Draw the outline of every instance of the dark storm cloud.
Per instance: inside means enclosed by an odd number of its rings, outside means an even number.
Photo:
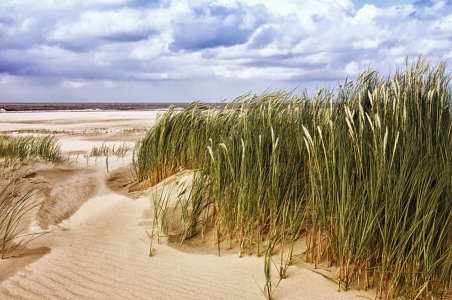
[[[275,29],[271,27],[270,28],[266,28],[259,32],[253,39],[249,46],[249,48],[254,49],[264,48],[265,47],[275,40],[277,33]]]
[[[21,61],[17,60],[14,61],[0,60],[0,73],[5,73],[13,75],[24,75],[22,71],[23,70],[28,66],[31,64],[28,62]]]
[[[313,21],[313,22],[317,23],[322,21],[324,18],[321,16],[314,14],[316,15],[312,15],[311,18]]]
[[[160,7],[165,7],[167,8],[170,3],[170,1],[162,0],[131,0],[126,3],[127,6],[133,8],[148,8],[152,9]]]
[[[427,7],[425,6],[430,7],[434,5],[434,3],[430,0],[418,0],[413,3],[413,6],[417,8],[422,7]]]
[[[170,50],[175,51],[183,50],[196,51],[210,48],[223,47],[227,47],[244,44],[248,42],[254,32],[263,24],[269,21],[268,11],[262,5],[258,5],[245,7],[239,4],[236,8],[222,6],[200,7],[194,7],[192,10],[194,18],[189,20],[176,20],[172,23],[175,25],[174,41],[170,46]],[[249,17],[254,19],[252,24],[246,24]]]
[[[15,24],[16,22],[13,18],[6,16],[2,16],[0,13],[0,24],[3,25],[10,26]]]
[[[185,26],[175,34],[175,41],[170,46],[170,50],[174,51],[183,50],[195,51],[207,48],[213,48],[222,46],[227,47],[246,43],[253,32],[252,30],[242,30],[235,28],[222,28],[221,26],[211,25],[209,29],[205,29],[205,25],[201,22],[197,24],[192,24]]]
[[[88,37],[77,39],[66,40],[58,41],[49,41],[48,44],[54,46],[58,46],[71,51],[78,52],[88,52],[94,50],[102,45],[106,45],[114,43],[125,43],[138,42],[147,39],[156,32],[149,30],[144,32],[117,33],[110,34],[96,37]]]
[[[267,11],[261,6],[255,6],[244,8],[242,5],[236,8],[232,8],[221,6],[216,6],[212,7],[195,7],[192,9],[194,17],[187,22],[184,20],[177,20],[173,23],[176,27],[174,37],[174,41],[170,46],[170,50],[175,51],[182,50],[195,51],[202,50],[207,48],[226,47],[243,44],[247,42],[256,29],[264,23],[267,16]],[[247,14],[255,18],[254,22],[248,26],[244,25]]]
[[[141,33],[140,32],[134,33],[125,33],[113,34],[102,38],[108,41],[121,43],[126,42],[137,42],[148,39],[148,37],[156,33],[151,30]]]

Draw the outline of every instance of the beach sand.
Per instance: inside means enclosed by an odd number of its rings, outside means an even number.
[[[118,145],[125,141],[131,145],[146,133],[130,129],[149,127],[155,122],[157,111],[122,111],[118,112],[62,112],[0,113],[0,131],[17,132],[27,130],[64,130],[72,134],[57,134],[65,154],[70,156],[70,162],[58,166],[42,165],[37,168],[33,175],[21,180],[24,188],[36,187],[43,190],[31,199],[39,205],[25,216],[20,225],[23,232],[41,232],[47,230],[51,232],[31,242],[20,256],[0,260],[0,299],[265,299],[260,289],[264,286],[264,257],[249,256],[247,252],[239,259],[237,245],[228,251],[222,244],[220,257],[210,234],[205,235],[203,244],[199,234],[181,244],[167,244],[163,237],[159,246],[154,239],[155,253],[150,257],[150,240],[146,232],[153,225],[153,195],[159,192],[158,187],[128,193],[130,178],[128,166],[132,158],[118,159],[110,157],[109,165],[111,180],[107,180],[104,159],[90,159],[88,169],[83,154],[106,141],[110,145]],[[337,284],[317,273],[313,272],[314,266],[297,259],[287,272],[287,278],[280,282],[274,293],[274,299],[359,299],[375,297],[375,290],[364,292],[353,288],[346,292],[337,292]],[[166,186],[174,185],[178,191],[190,185],[191,171],[184,171],[168,179]],[[335,270],[331,268],[327,270],[315,270],[329,277],[334,277]],[[277,271],[273,269],[273,288],[278,282]],[[0,180],[0,188],[7,184],[7,180]],[[301,241],[298,252],[303,250]]]

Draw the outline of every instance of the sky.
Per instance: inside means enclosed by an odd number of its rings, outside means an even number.
[[[0,0],[0,103],[22,102],[185,102],[200,100],[207,102],[218,102],[224,99],[229,100],[244,94],[285,89],[314,94],[317,89],[323,87],[334,89],[347,79],[353,79],[369,67],[387,75],[405,65],[406,56],[411,62],[423,56],[434,65],[452,59],[452,0],[217,0],[213,1],[199,0]]]

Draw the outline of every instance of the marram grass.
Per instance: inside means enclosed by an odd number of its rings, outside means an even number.
[[[140,181],[147,180],[155,184],[184,168],[197,170],[198,178],[194,183],[193,192],[187,203],[183,203],[184,237],[212,223],[215,243],[226,241],[227,248],[238,242],[240,256],[246,252],[266,255],[266,295],[271,299],[270,261],[275,245],[283,247],[278,274],[283,278],[293,255],[293,245],[302,235],[306,237],[307,250],[301,257],[315,266],[322,262],[339,269],[338,290],[376,288],[377,296],[389,299],[397,298],[440,299],[452,288],[452,131],[450,75],[446,74],[444,62],[433,68],[424,59],[407,65],[392,76],[382,76],[371,70],[362,73],[356,82],[347,82],[335,92],[322,89],[313,97],[281,91],[240,97],[220,108],[211,108],[196,101],[180,113],[171,108],[161,116],[140,144],[132,162]]]
[[[51,135],[32,137],[34,136],[19,137],[15,137],[8,135],[0,135],[0,179],[9,177],[10,183],[0,191],[0,260],[9,257],[19,255],[29,242],[47,232],[23,234],[17,230],[20,222],[23,216],[39,204],[30,201],[30,198],[39,191],[35,189],[24,191],[17,182],[17,178],[26,176],[33,172],[34,167],[38,161],[42,161],[46,163],[58,164],[63,162],[65,158],[61,152],[61,147],[56,137]],[[21,169],[26,166],[26,170]]]
[[[26,192],[23,191],[16,181],[13,181],[2,189],[0,192],[0,260],[18,255],[20,255],[29,242],[41,236],[47,232],[23,234],[18,230],[18,226],[23,216],[31,210],[39,205],[39,203],[30,202],[30,198],[39,191],[35,189],[31,189]]]
[[[24,166],[31,166],[32,170],[38,161],[41,161],[55,165],[63,162],[65,158],[61,151],[61,146],[58,140],[55,136],[50,135],[34,136],[14,137],[10,135],[0,135],[0,178],[7,177],[11,179],[17,177],[17,173],[21,173],[20,169]],[[29,170],[22,174],[26,176]]]

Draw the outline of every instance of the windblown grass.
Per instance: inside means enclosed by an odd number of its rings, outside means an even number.
[[[349,289],[354,281],[357,289],[376,288],[378,296],[387,298],[439,298],[452,288],[452,169],[452,133],[450,76],[446,74],[444,62],[433,68],[423,59],[406,66],[391,76],[381,76],[375,71],[366,71],[354,82],[347,82],[335,93],[322,89],[313,98],[283,91],[240,97],[221,108],[208,107],[198,102],[191,103],[183,112],[175,112],[173,107],[162,115],[140,143],[133,162],[139,180],[149,180],[153,185],[184,168],[198,170],[191,197],[184,207],[185,237],[200,224],[213,220],[215,243],[225,241],[228,248],[235,240],[239,245],[239,257],[248,249],[249,253],[265,254],[266,293],[271,299],[270,262],[276,244],[287,251],[281,251],[279,274],[282,279],[293,255],[293,245],[302,235],[306,235],[307,250],[302,257],[316,266],[321,262],[339,268],[338,289]]]
[[[26,234],[22,234],[17,228],[23,216],[39,204],[37,203],[30,202],[30,198],[37,192],[34,188],[24,193],[14,180],[0,191],[0,260],[6,258],[15,256],[20,254],[30,241],[46,233],[46,232]]]
[[[116,156],[117,159],[121,158],[124,167],[124,158],[131,152],[133,152],[134,146],[129,145],[125,142],[118,147],[114,144],[113,146],[108,146],[105,142],[98,146],[94,146],[89,153],[88,152],[85,156],[87,160],[87,166],[88,168],[89,158],[94,157],[97,163],[97,159],[101,157],[105,157],[105,171],[107,180],[112,180],[109,172],[108,161],[109,156]],[[132,175],[133,177],[133,172]]]
[[[61,163],[66,159],[61,152],[61,147],[56,137],[51,135],[34,137],[33,136],[21,137],[13,137],[9,135],[0,135],[0,178],[9,178],[10,182],[4,189],[0,191],[0,259],[20,254],[23,249],[29,242],[45,233],[23,234],[17,230],[19,224],[23,216],[32,209],[38,205],[29,201],[36,191],[32,189],[24,193],[17,183],[17,178],[26,176],[33,172],[38,162],[50,163],[54,165]]]
[[[32,136],[20,137],[15,137],[8,135],[0,135],[0,178],[5,177],[13,178],[17,176],[21,168],[26,165],[33,169],[37,162],[41,161],[45,163],[50,163],[53,165],[61,163],[66,159],[62,154],[60,145],[57,138],[51,135],[41,136],[36,137]],[[24,175],[33,171],[27,170]]]
[[[105,141],[104,143],[103,143],[99,146],[93,146],[91,150],[88,154],[91,157],[115,156],[119,158],[123,158],[129,154],[133,150],[133,146],[129,145],[125,142],[118,147],[117,148],[115,144],[112,146],[108,146]]]

